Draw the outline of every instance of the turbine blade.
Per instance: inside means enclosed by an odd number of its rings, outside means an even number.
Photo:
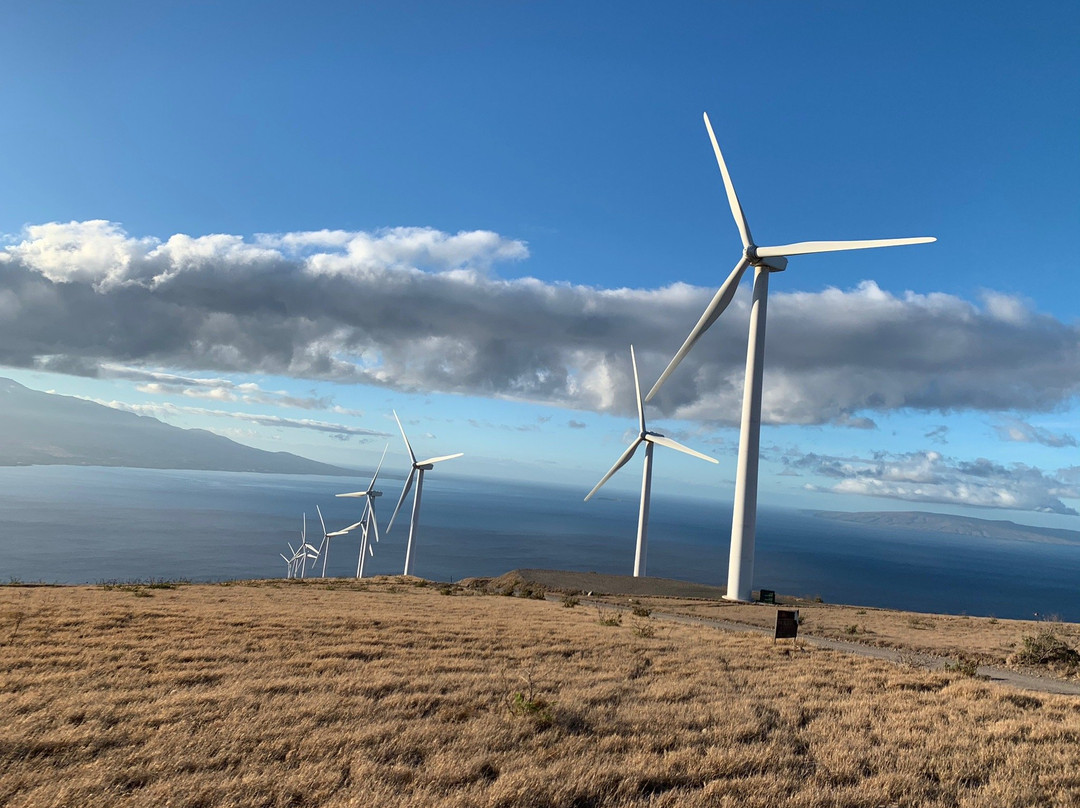
[[[375,473],[372,478],[371,482],[368,489],[369,491],[373,489],[377,478],[386,455],[388,449],[389,443],[387,443]]]
[[[306,540],[306,512],[304,512],[302,516],[303,518],[302,539]]]
[[[642,400],[639,377],[633,345],[630,346],[635,387],[635,392],[639,421],[640,433],[644,433],[646,429],[643,400]]]
[[[629,446],[619,458],[613,466],[592,490],[583,498],[587,501],[620,469],[630,460],[638,447],[644,440],[639,437]]]
[[[452,459],[462,456],[465,453],[458,453],[450,455],[435,457],[420,462],[416,465],[425,465],[437,463],[445,460]]]
[[[354,498],[365,497],[368,492],[366,491],[360,491],[356,492],[352,492],[348,493],[337,494],[334,496],[341,498]]]
[[[317,504],[317,510],[324,535],[324,537],[327,533],[325,525],[325,522],[321,513],[321,510]]]
[[[918,244],[935,242],[937,238],[929,237],[920,237],[916,238],[888,239],[844,241],[822,241],[802,242],[777,246],[756,248],[756,255],[761,258],[810,254]]]
[[[297,550],[291,545],[291,542],[286,542],[294,556],[297,554]]]
[[[730,208],[740,233],[740,237],[744,248],[753,244],[752,236],[729,174],[728,170],[709,120],[707,113],[703,113],[704,120],[708,133],[722,176]]]
[[[291,563],[291,560],[283,554],[279,553],[280,557],[288,563]]]
[[[749,264],[745,256],[740,260],[719,289],[681,347],[645,398],[646,403],[652,399],[666,380],[685,357],[705,331],[710,327],[729,305],[736,291],[742,276]]]
[[[408,493],[412,486],[417,473],[416,469],[414,467],[408,476],[401,495],[391,518],[387,531],[389,532],[396,517]]]
[[[367,548],[370,556],[373,557],[374,555],[373,549],[371,545],[369,544],[368,543]]]
[[[397,422],[413,464],[416,465],[416,458],[411,447],[399,418],[398,418],[396,411],[392,411]]]
[[[703,459],[712,463],[718,463],[718,460],[689,448],[669,438],[659,435],[649,434],[644,437],[647,441],[674,449],[699,458]]]

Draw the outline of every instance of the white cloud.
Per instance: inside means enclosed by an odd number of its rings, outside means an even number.
[[[880,497],[915,502],[947,504],[1077,515],[1077,511],[1064,503],[1062,499],[1080,499],[1080,489],[1065,470],[1054,474],[1047,474],[1037,468],[1021,464],[1002,465],[982,458],[972,461],[950,459],[935,451],[895,454],[882,453],[870,458],[841,458],[811,454],[784,457],[786,469],[798,472],[807,472],[835,480],[831,485],[808,484],[806,488],[812,491]]]
[[[132,238],[114,223],[94,221],[30,226],[21,241],[0,250],[0,301],[8,315],[0,319],[0,363],[87,375],[108,375],[108,365],[175,368],[199,374],[259,373],[384,386],[405,391],[444,392],[535,401],[581,409],[632,414],[633,391],[628,346],[635,343],[645,386],[657,377],[715,291],[679,283],[657,289],[604,289],[523,278],[505,281],[493,273],[495,265],[528,257],[526,244],[488,231],[447,234],[428,228],[397,228],[375,232],[321,231],[258,236],[253,241],[230,235]],[[1045,411],[1064,405],[1080,392],[1080,326],[1039,314],[1020,299],[987,291],[980,305],[947,294],[892,294],[867,281],[854,289],[772,294],[762,414],[763,422],[874,428],[870,415],[896,410],[1018,412]],[[654,403],[662,414],[734,426],[740,413],[749,294],[745,288],[662,389]],[[183,395],[220,400],[268,401],[274,395],[155,377],[149,370],[146,385],[185,385]]]
[[[1067,433],[1059,433],[1048,430],[1017,419],[1006,419],[994,427],[999,436],[1003,441],[1035,443],[1054,448],[1076,447],[1079,443],[1075,437]]]
[[[110,401],[79,396],[86,400],[116,409],[165,420],[173,417],[186,415],[205,416],[240,420],[266,427],[302,429],[346,437],[357,436],[366,436],[389,437],[390,433],[377,431],[359,427],[311,419],[297,419],[271,415],[210,409],[198,407],[177,405],[169,403],[135,404],[114,400]]]

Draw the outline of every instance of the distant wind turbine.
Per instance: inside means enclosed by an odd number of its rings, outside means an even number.
[[[317,559],[317,549],[306,541],[306,511],[303,515],[303,522],[300,547],[297,553],[301,561],[300,576],[302,579],[306,577],[306,565],[308,559]]]
[[[645,443],[645,451],[637,535],[634,577],[646,576],[647,534],[651,492],[652,456],[654,445],[659,444],[705,460],[715,464],[717,460],[687,447],[658,433],[647,431],[636,362],[633,346],[630,347],[635,385],[635,398],[637,406],[639,426],[639,433],[636,439],[619,458],[614,465],[600,481],[584,498],[586,502],[620,469],[631,459],[640,445]]]
[[[355,523],[343,529],[332,532],[327,532],[324,519],[321,513],[321,510],[317,504],[317,510],[323,532],[323,538],[319,548],[315,549],[316,557],[322,557],[323,561],[321,577],[326,578],[326,566],[328,558],[328,554],[331,538],[346,535],[353,529],[359,526],[360,522]]]
[[[374,510],[375,498],[382,496],[382,492],[373,489],[385,458],[389,444],[387,444],[376,470],[369,485],[366,490],[340,494],[336,497],[355,498],[365,498],[366,504],[360,522],[356,523],[361,527],[362,533],[359,549],[356,578],[362,578],[365,558],[365,549],[373,555],[368,543],[369,531],[373,532],[375,542],[379,541],[378,528]]]
[[[722,177],[729,205],[741,238],[743,253],[735,267],[719,289],[681,347],[645,398],[650,400],[704,333],[718,318],[729,304],[746,269],[751,266],[755,267],[749,337],[743,395],[740,437],[726,599],[746,601],[751,599],[757,496],[760,420],[768,281],[769,273],[786,269],[788,256],[928,243],[937,240],[929,237],[848,241],[818,241],[794,243],[771,247],[760,247],[755,244],[709,120],[705,113],[704,121]]]
[[[417,529],[423,482],[424,472],[432,469],[434,464],[443,461],[460,457],[464,453],[460,453],[432,458],[418,462],[395,410],[394,415],[402,435],[412,463],[412,467],[387,529],[387,534],[391,530],[394,521],[414,481],[416,482],[416,491],[414,496],[404,571],[404,575],[409,575],[411,566],[411,553]]]

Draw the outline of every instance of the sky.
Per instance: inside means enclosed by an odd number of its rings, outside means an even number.
[[[629,345],[634,344],[646,390],[664,368],[740,255],[740,242],[701,117],[707,111],[758,242],[936,236],[929,245],[795,258],[769,281],[759,504],[834,510],[930,510],[1080,529],[1080,267],[1071,243],[1080,229],[1080,6],[1065,2],[952,4],[834,2],[538,3],[12,2],[1,6],[0,110],[0,373],[33,388],[84,397],[183,426],[209,429],[250,445],[368,469],[389,442],[388,468],[406,461],[392,410],[399,412],[419,456],[466,452],[439,473],[581,485],[584,496],[637,432]],[[653,490],[731,502],[750,301],[750,280],[647,408],[649,427],[717,458],[717,465],[658,449]],[[616,494],[641,484],[636,461],[608,483]]]

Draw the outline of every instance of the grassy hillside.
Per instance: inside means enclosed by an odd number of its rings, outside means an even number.
[[[477,591],[384,578],[371,583],[270,582],[233,586],[17,588],[0,589],[0,804],[8,806],[165,805],[590,806],[1070,806],[1080,802],[1080,702],[1072,697],[1028,694],[956,674],[931,672],[829,651],[799,649],[752,634],[737,634],[625,614],[620,623],[591,607],[564,608],[559,602],[484,595]]]

